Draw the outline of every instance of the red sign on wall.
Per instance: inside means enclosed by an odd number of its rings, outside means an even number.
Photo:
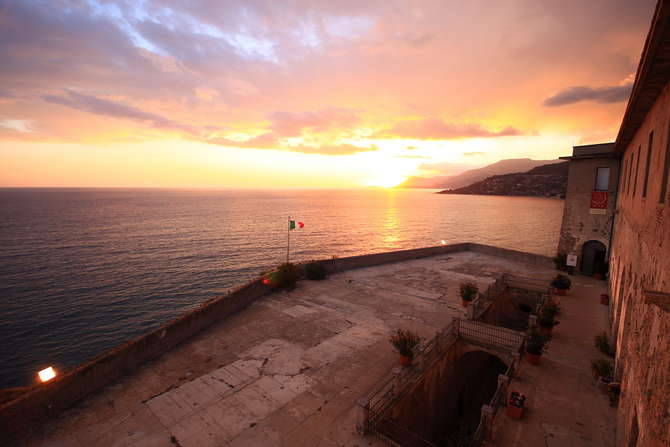
[[[595,209],[606,209],[608,200],[608,191],[593,191],[591,201],[590,208]]]

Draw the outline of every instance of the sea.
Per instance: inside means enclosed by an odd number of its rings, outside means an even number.
[[[400,189],[312,190],[59,189],[30,189],[0,189],[0,388],[30,385],[35,382],[36,372],[50,364],[64,372],[128,340],[160,326],[214,296],[220,295],[286,261],[290,234],[290,260],[295,262],[471,241],[552,256],[557,246],[564,202],[558,199],[434,194],[434,190]],[[288,232],[288,218],[304,223],[304,227]]]

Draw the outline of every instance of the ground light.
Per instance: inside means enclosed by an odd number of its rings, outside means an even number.
[[[57,375],[55,369],[54,371],[53,367],[50,366],[38,372],[39,380],[43,383],[47,382],[53,379]]]

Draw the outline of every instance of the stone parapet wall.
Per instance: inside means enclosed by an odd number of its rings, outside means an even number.
[[[14,400],[0,406],[0,440],[5,436],[16,436],[17,432],[28,429],[33,423],[38,423],[56,415],[91,393],[101,388],[133,370],[145,362],[165,353],[183,341],[188,339],[218,320],[239,311],[261,297],[269,293],[269,288],[263,285],[258,279],[238,288],[224,296],[215,298],[204,303],[199,307],[149,333],[129,341],[58,377],[47,383],[36,386]]]
[[[47,383],[36,386],[15,399],[0,405],[0,441],[11,440],[19,432],[55,416],[81,399],[132,371],[145,362],[160,356],[214,323],[241,310],[271,292],[270,288],[262,283],[260,278],[240,287],[225,295],[211,299],[193,310],[151,332],[125,343],[66,373]],[[330,273],[465,251],[472,251],[538,266],[551,266],[551,261],[549,257],[473,243],[456,244],[324,260],[322,262]]]

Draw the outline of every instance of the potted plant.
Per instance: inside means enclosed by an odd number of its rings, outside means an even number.
[[[521,419],[523,412],[525,404],[526,396],[518,392],[513,391],[510,396],[507,403],[507,414],[510,418],[515,419]]]
[[[611,357],[615,356],[614,355],[614,351],[611,346],[608,338],[606,332],[602,332],[595,336],[595,347],[603,353]]]
[[[592,361],[591,366],[594,377],[598,386],[606,390],[607,385],[612,381],[613,365],[611,361],[604,359],[596,359]]]
[[[552,300],[548,300],[542,307],[542,312],[550,314],[554,316],[559,314],[560,312],[560,307],[557,303]]]
[[[558,325],[560,322],[555,319],[555,312],[552,308],[548,308],[544,307],[538,319],[538,323],[540,328],[540,333],[545,337],[551,337],[554,326]]]
[[[566,269],[566,265],[567,255],[565,254],[559,254],[553,258],[553,261],[557,270],[565,271]]]
[[[420,337],[415,333],[409,330],[397,329],[391,336],[389,339],[390,343],[394,346],[395,350],[400,354],[400,364],[403,366],[407,366],[411,365],[414,355],[414,350],[420,341]]]
[[[546,340],[538,331],[534,331],[530,333],[527,341],[526,350],[526,358],[530,364],[539,365],[540,363],[541,356],[545,349]]]
[[[552,281],[550,285],[555,289],[558,295],[562,296],[566,296],[566,291],[570,289],[571,285],[571,280],[567,276],[562,274],[558,274]]]
[[[299,269],[293,263],[285,263],[280,265],[276,271],[271,272],[263,278],[262,283],[273,288],[291,290],[295,288],[300,275]]]
[[[478,292],[478,287],[474,283],[469,282],[460,284],[460,293],[462,300],[462,306],[467,307],[470,302],[474,300]]]

